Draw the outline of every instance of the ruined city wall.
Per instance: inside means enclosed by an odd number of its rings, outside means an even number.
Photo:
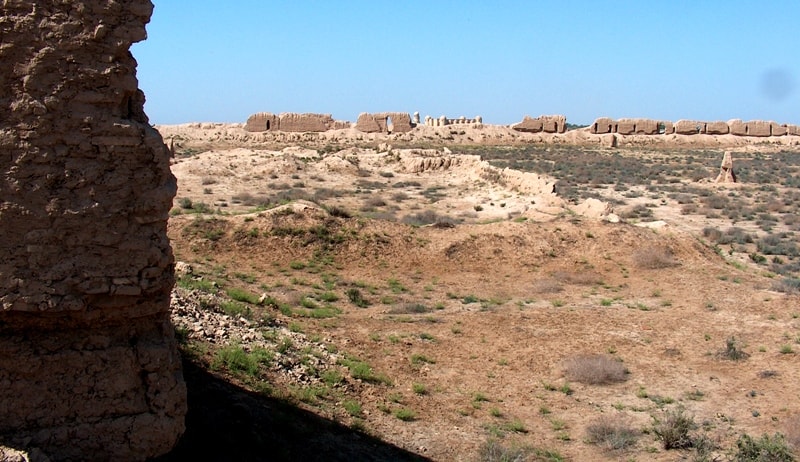
[[[517,131],[531,133],[545,132],[546,133],[564,133],[566,130],[566,117],[562,115],[544,115],[534,118],[526,115],[521,122],[518,123],[511,126],[511,128]]]
[[[624,119],[614,120],[606,117],[602,117],[595,120],[593,124],[589,126],[588,131],[593,134],[605,134],[609,133],[623,135],[646,134],[644,135],[667,134],[695,135],[699,134],[718,135],[731,134],[737,136],[765,137],[776,136],[796,135],[800,134],[800,127],[789,124],[779,124],[773,121],[765,121],[755,120],[746,122],[738,119],[733,119],[726,122],[718,121],[709,122],[690,120],[679,120],[673,123],[668,121],[659,121],[647,119]]]
[[[168,310],[173,278],[173,256],[166,234],[167,217],[177,184],[169,168],[169,152],[158,132],[149,125],[135,73],[136,63],[129,51],[131,44],[146,38],[145,26],[154,8],[149,0],[114,0],[56,1],[15,0],[2,2],[0,57],[0,193],[0,403],[0,445],[21,448],[39,448],[53,460],[141,460],[169,451],[185,428],[186,392]]]

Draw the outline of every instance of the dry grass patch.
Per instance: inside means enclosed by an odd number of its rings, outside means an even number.
[[[606,355],[581,355],[565,361],[565,369],[564,373],[569,380],[592,385],[616,383],[625,381],[628,377],[628,371],[621,362],[607,356]]]
[[[603,446],[611,450],[621,450],[629,448],[635,445],[640,435],[639,431],[633,428],[625,421],[618,417],[603,416],[588,426],[587,425],[586,432],[587,440],[592,443]]]
[[[649,246],[638,249],[633,253],[632,258],[636,267],[647,269],[661,269],[676,266],[680,263],[675,259],[671,250],[664,247]]]
[[[602,277],[599,273],[592,271],[583,271],[579,272],[567,271],[557,271],[552,274],[553,278],[561,282],[574,285],[591,285],[602,284]]]
[[[531,290],[535,293],[557,293],[563,291],[563,288],[559,281],[549,278],[535,281],[532,285]]]
[[[796,453],[800,454],[800,414],[799,414],[792,417],[786,422],[785,427],[785,436],[786,440],[789,445]]]

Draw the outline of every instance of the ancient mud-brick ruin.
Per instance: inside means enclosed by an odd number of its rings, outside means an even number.
[[[730,120],[726,122],[720,121],[706,122],[708,121],[679,120],[675,122],[646,119],[623,119],[615,120],[603,117],[596,119],[589,129],[590,133],[597,134],[616,134],[627,135],[640,134],[649,135],[666,134],[695,135],[699,134],[718,135],[732,134],[738,136],[768,137],[773,136],[800,135],[800,127],[788,124],[781,124],[771,121],[761,121],[757,120],[745,122],[737,119]]]
[[[408,113],[394,112],[384,112],[380,113],[361,113],[358,118],[355,127],[358,130],[367,133],[404,133],[409,131],[413,128],[411,118]]]
[[[471,119],[461,116],[458,118],[449,118],[442,114],[439,118],[434,118],[428,115],[424,120],[424,126],[439,127],[453,125],[464,125],[481,124],[483,123],[482,116],[477,116]],[[414,121],[419,124],[418,120]],[[419,115],[415,112],[415,116]]]
[[[323,114],[307,113],[303,114],[291,113],[282,113],[278,115],[264,112],[251,115],[248,119],[245,125],[245,130],[252,132],[277,131],[292,132],[324,132],[329,130],[350,128],[350,122],[337,121],[332,118],[331,114]]]
[[[543,132],[548,133],[562,133],[566,132],[566,117],[562,115],[544,115],[536,118],[532,118],[529,116],[525,116],[522,121],[516,124],[512,125],[512,129],[522,132],[535,133]]]
[[[99,0],[65,1],[5,0],[0,18],[0,199],[0,438],[0,446],[40,449],[53,460],[140,460],[169,451],[185,428],[186,392],[168,310],[173,277],[173,257],[166,233],[168,212],[177,184],[169,168],[169,151],[143,112],[144,95],[139,91],[130,44],[146,38],[145,27],[154,8],[149,0]]]

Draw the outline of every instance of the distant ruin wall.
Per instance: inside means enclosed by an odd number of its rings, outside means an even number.
[[[523,132],[534,133],[542,132],[549,133],[562,133],[566,132],[566,117],[562,115],[543,115],[534,119],[526,115],[521,122],[514,124],[511,128],[517,131]]]
[[[268,113],[257,113],[250,116],[245,125],[245,130],[252,132],[277,131],[290,132],[323,132],[334,129],[349,128],[350,122],[335,121],[330,114],[324,114],[306,113],[302,114],[292,113],[282,113],[279,115]]]
[[[483,124],[482,116],[476,116],[472,119],[461,116],[457,118],[449,118],[443,115],[438,118],[434,118],[428,115],[424,120],[424,126],[439,127],[453,125],[476,124]]]
[[[669,134],[693,135],[700,134],[719,135],[730,134],[738,136],[750,136],[761,137],[795,135],[800,135],[800,127],[795,125],[781,124],[771,121],[743,121],[734,119],[727,122],[717,121],[710,122],[689,120],[679,120],[673,123],[668,121],[659,121],[647,119],[623,119],[615,120],[603,117],[595,120],[589,128],[589,132],[595,134],[614,134],[627,135],[642,134],[646,135]]]
[[[412,130],[413,127],[411,118],[408,113],[394,112],[383,112],[381,113],[361,113],[355,126],[357,130],[367,133],[404,133]]]
[[[170,293],[173,283],[173,256],[166,233],[167,218],[177,183],[170,171],[169,151],[143,112],[144,99],[135,75],[136,63],[129,51],[131,44],[146,38],[145,28],[154,7],[149,0],[56,2],[5,0],[0,21],[0,175],[0,403],[0,446],[41,448],[52,460],[143,460],[169,451],[184,430],[186,391],[169,314]]]

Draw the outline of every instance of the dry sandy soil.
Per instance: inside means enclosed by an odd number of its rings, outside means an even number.
[[[653,146],[637,146],[633,139],[622,151],[602,148],[602,140],[574,134],[554,139],[469,129],[462,134],[368,137],[346,136],[261,138],[232,125],[158,127],[177,146],[174,170],[180,186],[168,232],[181,267],[176,295],[200,312],[214,313],[217,324],[205,328],[186,318],[175,318],[186,361],[191,406],[186,437],[166,460],[219,456],[242,460],[679,460],[724,460],[735,452],[739,436],[783,433],[791,444],[800,445],[800,296],[765,264],[748,257],[759,250],[753,242],[714,248],[715,235],[703,229],[732,225],[725,217],[682,211],[689,199],[704,207],[698,191],[745,200],[746,186],[725,187],[686,180],[669,183],[673,197],[642,184],[616,191],[611,183],[591,190],[614,207],[550,194],[557,177],[504,170],[498,149],[565,147],[642,161]],[[740,157],[757,157],[798,148],[706,138],[662,145],[679,164],[698,143],[709,150],[734,149]],[[664,449],[658,425],[680,410],[694,422],[686,449]],[[777,212],[769,233],[784,232],[782,243],[796,242],[792,202]],[[757,238],[768,229],[741,218],[738,223]],[[722,151],[699,158],[713,175]],[[248,326],[249,334],[224,330],[234,321]],[[600,429],[627,429],[623,436],[605,437]],[[618,223],[604,220],[615,215],[629,216]],[[790,187],[764,194],[790,194]],[[582,148],[567,144],[580,138]],[[791,264],[797,256],[780,256]]]

